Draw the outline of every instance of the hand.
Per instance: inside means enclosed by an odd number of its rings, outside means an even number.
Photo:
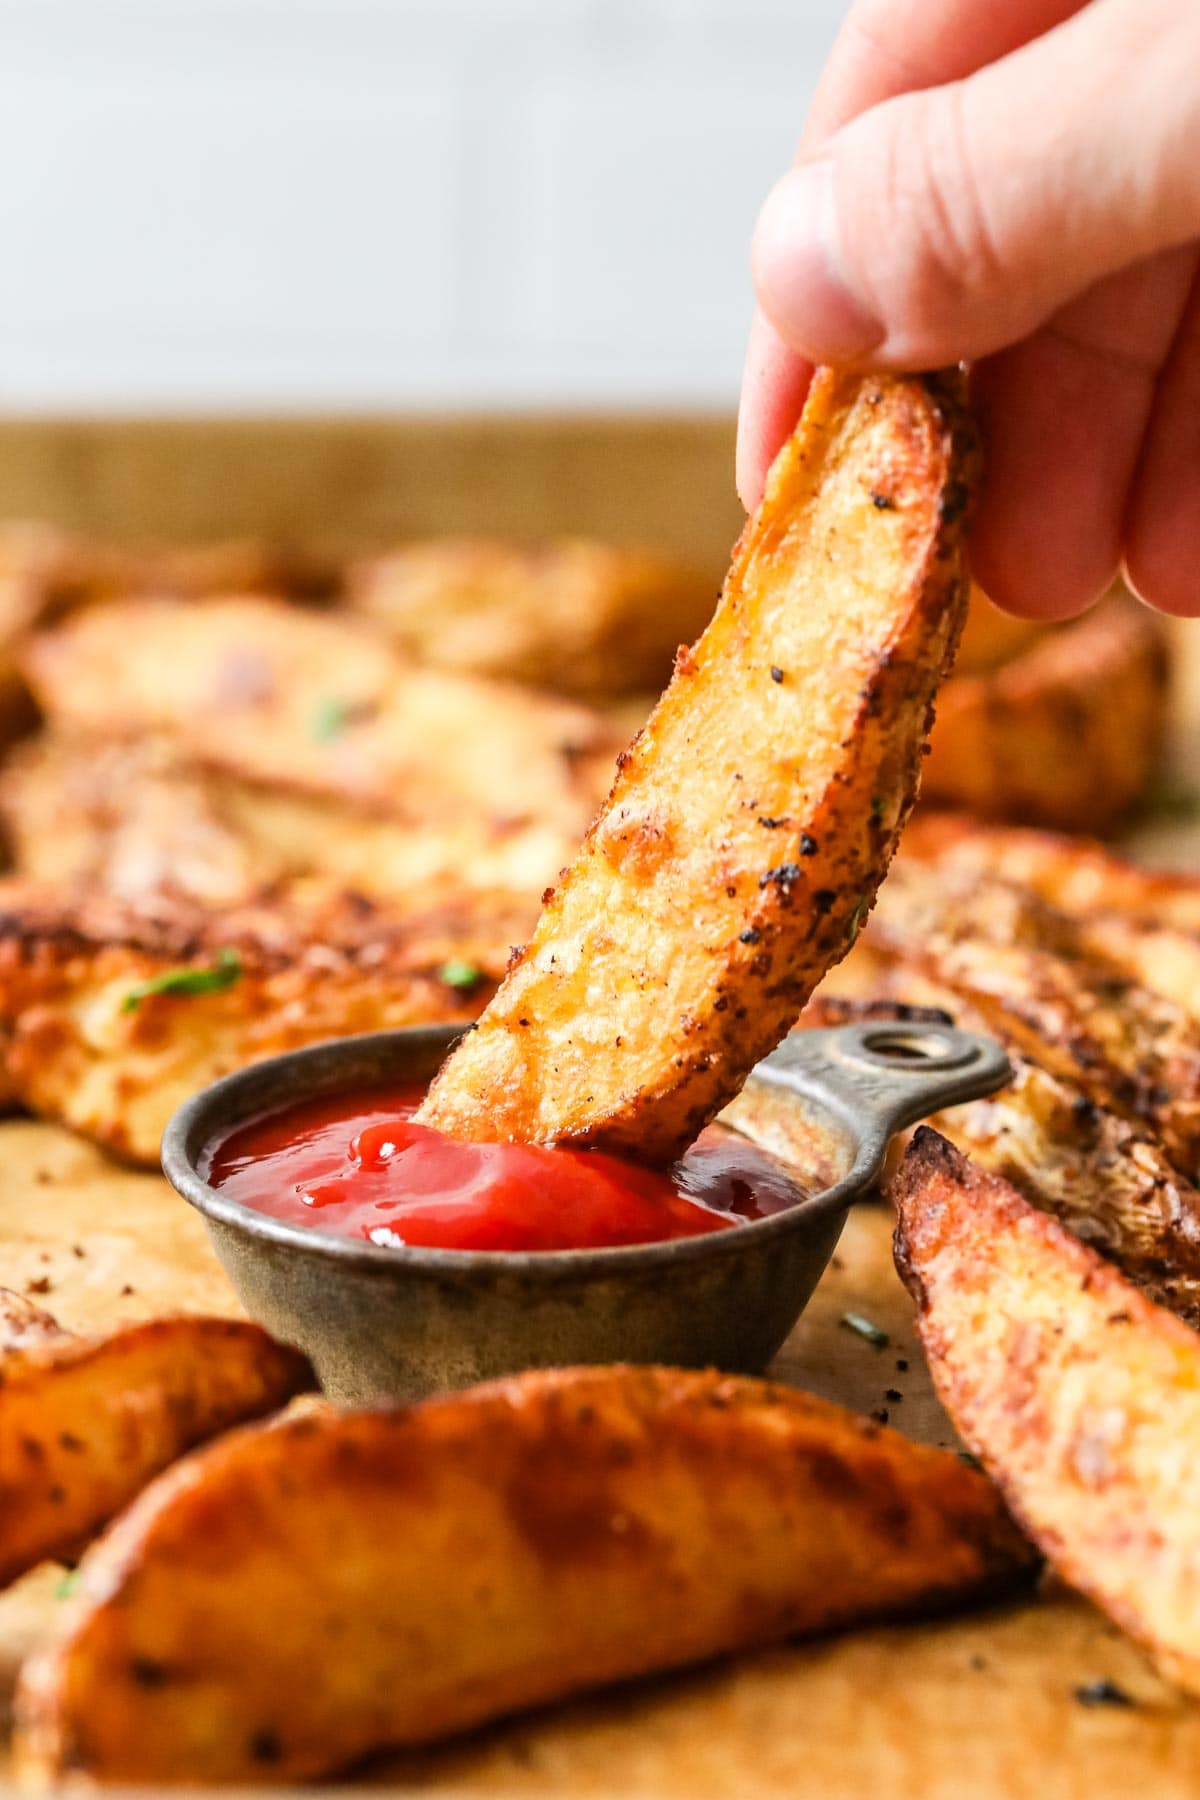
[[[987,470],[972,533],[972,570],[997,603],[1028,617],[1067,618],[1093,602],[1121,567],[1144,599],[1167,612],[1200,615],[1200,3],[1184,0],[855,0],[819,87],[795,167],[768,196],[755,233],[753,264],[759,307],[751,333],[739,416],[738,487],[748,508],[757,503],[769,461],[797,418],[814,361],[910,370],[969,360]]]

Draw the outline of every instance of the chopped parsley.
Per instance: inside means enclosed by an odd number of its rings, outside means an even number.
[[[134,1012],[144,999],[160,994],[192,995],[222,992],[232,986],[242,974],[242,958],[236,949],[225,947],[218,951],[213,962],[206,967],[195,968],[185,967],[171,970],[136,985],[126,993],[120,1010],[124,1013]]]
[[[80,1578],[80,1573],[76,1568],[64,1572],[54,1589],[54,1597],[59,1600],[65,1600],[71,1598],[77,1590]]]
[[[318,702],[310,720],[309,733],[312,740],[317,743],[335,742],[363,711],[361,704],[338,696],[329,696]]]
[[[438,977],[444,984],[461,991],[471,990],[484,979],[484,972],[477,965],[465,960],[452,958],[445,962],[438,971]]]
[[[889,1334],[865,1316],[853,1311],[847,1311],[841,1315],[840,1323],[843,1327],[859,1335],[875,1348],[880,1349],[887,1347],[890,1342]]]

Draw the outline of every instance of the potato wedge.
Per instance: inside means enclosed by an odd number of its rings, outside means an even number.
[[[923,811],[906,828],[902,853],[905,860],[912,858],[999,877],[1023,885],[1064,912],[1084,921],[1096,914],[1118,915],[1152,924],[1200,932],[1200,878],[1185,873],[1146,869],[1111,851],[1098,841],[1031,829],[991,826],[956,815]]]
[[[576,538],[531,545],[493,540],[444,538],[411,542],[385,555],[351,565],[347,579],[349,603],[376,624],[398,648],[418,661],[468,674],[511,679],[593,701],[658,690],[667,679],[676,647],[701,631],[712,609],[714,582],[656,552]]]
[[[1053,1073],[1075,1083],[1096,1102],[1143,1126],[1159,1139],[1174,1168],[1190,1180],[1200,1168],[1200,1025],[1172,998],[1144,987],[1089,948],[1085,927],[1028,891],[996,878],[910,862],[897,863],[867,934],[869,951],[896,959],[963,998],[991,1031]]]
[[[192,762],[259,787],[330,800],[356,811],[415,821],[533,820],[580,833],[609,780],[618,743],[598,712],[503,684],[407,666],[363,621],[246,596],[188,604],[137,598],[90,609],[33,638],[22,665],[44,715],[59,729],[94,738],[155,733],[171,739]]]
[[[960,543],[971,472],[969,440],[955,385],[949,378],[875,378],[820,372],[796,434],[774,463],[763,504],[741,539],[714,621],[692,651],[681,652],[672,684],[623,761],[607,803],[496,998],[438,1076],[420,1116],[462,1137],[591,1143],[659,1162],[671,1160],[737,1090],[749,1068],[783,1036],[827,966],[845,953],[869,907],[911,805],[934,696],[960,631],[966,596]]]
[[[917,860],[951,872],[960,881],[966,872],[1021,885],[1070,916],[1077,926],[1079,947],[1131,979],[1179,1003],[1194,1018],[1200,1018],[1200,881],[1191,876],[1143,869],[1093,843],[1061,838],[1049,833],[981,827],[943,814],[916,819],[904,839],[903,862]]]
[[[154,1476],[189,1449],[235,1425],[268,1414],[314,1384],[310,1368],[300,1353],[274,1342],[259,1326],[236,1320],[183,1317],[127,1325],[99,1338],[75,1338],[15,1294],[0,1297],[5,1318],[0,1357],[0,1585],[48,1558],[76,1552]]]
[[[1200,1686],[1200,1336],[1142,1294],[1100,1256],[997,1177],[976,1169],[937,1133],[921,1127],[891,1190],[897,1209],[897,1263],[918,1304],[919,1330],[939,1396],[968,1445],[980,1458],[1054,1568],[1150,1650],[1163,1672],[1194,1694]]]
[[[1125,595],[1114,595],[1082,618],[1045,634],[996,668],[958,675],[945,686],[922,783],[925,796],[938,805],[961,807],[981,817],[1071,830],[1106,831],[1119,822],[1143,794],[1156,765],[1163,736],[1169,669],[1164,631],[1149,610]]]
[[[70,902],[24,883],[0,883],[0,1067],[11,1095],[40,1116],[57,1119],[131,1161],[156,1167],[162,1130],[175,1108],[203,1085],[234,1068],[323,1038],[414,1024],[472,1020],[493,990],[532,908],[499,892],[488,899],[469,894],[424,913],[404,914],[339,889],[299,883],[234,909],[211,911],[163,891],[128,901],[96,895]]]
[[[98,739],[51,731],[21,745],[0,770],[0,814],[18,875],[66,889],[140,900],[167,892],[215,908],[247,903],[269,886],[312,875],[409,912],[445,901],[454,910],[466,896],[510,893],[521,901],[520,922],[511,941],[523,940],[537,915],[538,897],[574,852],[578,838],[560,827],[490,815],[483,804],[478,818],[408,820],[353,811],[333,799],[264,786],[197,764],[178,744],[161,737]]]
[[[1200,1329],[1200,1191],[1174,1169],[1156,1139],[1090,1098],[1078,1085],[1059,1077],[1009,1046],[1014,1079],[995,1095],[931,1115],[927,1122],[981,1168],[1006,1179],[1025,1199],[1061,1221],[1081,1240],[1097,1248],[1149,1297]],[[895,965],[879,985],[879,997],[868,1000],[819,993],[805,1010],[799,1028],[816,1028],[872,1018],[915,1023],[957,1023],[967,1029],[987,1031],[988,1021],[957,996],[902,965]],[[913,998],[904,1003],[881,997],[888,988]],[[725,1115],[736,1125],[739,1100]],[[776,1138],[783,1153],[789,1148],[783,1130]],[[757,1121],[751,1116],[749,1134],[756,1135]]]
[[[1027,1058],[1014,1059],[1015,1080],[998,1095],[937,1114],[928,1122],[983,1168],[1010,1182],[1025,1198],[1066,1225],[1078,1238],[1102,1252],[1151,1298],[1200,1329],[1200,1192],[1176,1172],[1154,1139]]]
[[[340,1769],[378,1748],[426,1742],[597,1685],[801,1633],[964,1603],[1021,1583],[1034,1561],[987,1481],[952,1454],[913,1444],[893,1432],[797,1391],[713,1373],[622,1367],[535,1372],[412,1408],[342,1414],[328,1408],[233,1436],[173,1471],[149,1491],[84,1563],[78,1603],[59,1643],[27,1670],[18,1699],[17,1760],[24,1778],[48,1781],[69,1770],[111,1780],[190,1782],[301,1780]]]

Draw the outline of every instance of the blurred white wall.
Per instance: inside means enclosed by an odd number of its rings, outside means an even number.
[[[734,400],[750,303],[747,242],[757,201],[788,159],[813,83],[843,10],[843,0],[0,0],[0,410],[449,406],[480,404],[725,404]]]

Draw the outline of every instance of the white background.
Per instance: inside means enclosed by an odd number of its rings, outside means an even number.
[[[574,404],[729,404],[735,397],[750,300],[747,243],[758,200],[788,161],[812,87],[844,7],[839,0],[0,0],[0,410],[296,408]]]

